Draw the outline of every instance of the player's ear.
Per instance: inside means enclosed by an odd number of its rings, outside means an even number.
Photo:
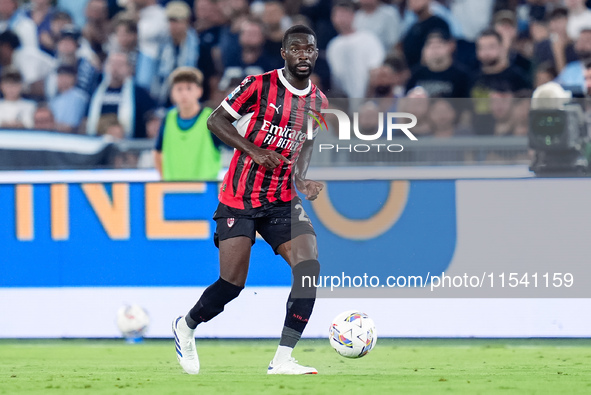
[[[281,48],[281,51],[280,51],[282,59],[284,59],[285,61],[286,57],[286,53],[284,48]]]

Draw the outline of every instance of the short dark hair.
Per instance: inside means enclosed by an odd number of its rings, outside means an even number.
[[[401,55],[395,54],[387,57],[384,61],[384,65],[385,65],[393,69],[396,73],[400,73],[405,71],[408,70],[408,66],[403,56]]]
[[[7,30],[0,34],[0,45],[7,44],[13,49],[20,47],[21,43],[19,38],[16,34],[9,30]]]
[[[122,26],[130,33],[134,34],[138,34],[138,27],[136,21],[130,18],[125,17],[123,17],[116,19],[115,23],[115,27],[117,28],[121,26]]]
[[[495,30],[491,28],[489,28],[484,30],[479,34],[478,39],[480,39],[484,37],[488,37],[492,36],[496,38],[499,43],[502,43],[502,38],[500,34]]]
[[[548,16],[548,20],[551,21],[560,18],[568,18],[568,11],[569,10],[564,7],[556,7]]]
[[[356,5],[354,1],[350,0],[334,0],[331,7],[335,8],[337,7],[349,9],[353,11],[357,10],[356,9]]]
[[[67,21],[70,23],[72,23],[72,19],[71,15],[67,12],[59,10],[58,9],[51,17],[51,22],[59,20],[66,21]]]
[[[591,58],[586,58],[588,59],[583,60],[583,62],[585,69],[591,69]]]
[[[290,35],[297,34],[303,34],[312,35],[314,38],[316,44],[317,42],[317,38],[316,34],[310,27],[303,25],[295,25],[289,28],[288,28],[284,34],[282,41],[282,46],[284,49],[286,48],[288,39]]]
[[[0,76],[0,80],[3,82],[21,83],[24,81],[20,72],[17,68],[10,66],[11,67],[4,68],[1,73]]]

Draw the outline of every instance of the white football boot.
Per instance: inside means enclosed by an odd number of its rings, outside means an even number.
[[[195,339],[193,335],[189,335],[178,327],[179,321],[185,318],[180,316],[174,320],[173,319],[172,328],[174,336],[175,346],[178,361],[186,373],[193,375],[195,375],[199,373],[200,366],[197,352],[196,350]]]
[[[299,365],[295,359],[292,357],[277,365],[273,365],[273,361],[272,360],[268,368],[267,374],[295,375],[312,374],[316,374],[318,373],[315,368]]]

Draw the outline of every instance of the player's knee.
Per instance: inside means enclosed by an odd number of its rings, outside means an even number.
[[[293,265],[292,272],[294,277],[311,276],[318,277],[320,270],[320,263],[315,259],[310,259],[308,260],[301,261],[294,266]]]

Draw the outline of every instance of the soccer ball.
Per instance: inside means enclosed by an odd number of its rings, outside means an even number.
[[[373,320],[363,313],[352,310],[339,314],[332,322],[329,332],[329,340],[331,345],[340,355],[350,358],[358,358],[362,357],[368,353],[374,348],[377,338],[377,334]]]
[[[123,336],[127,339],[140,339],[144,336],[149,324],[149,317],[147,313],[143,308],[136,304],[122,306],[117,313],[117,325]]]

